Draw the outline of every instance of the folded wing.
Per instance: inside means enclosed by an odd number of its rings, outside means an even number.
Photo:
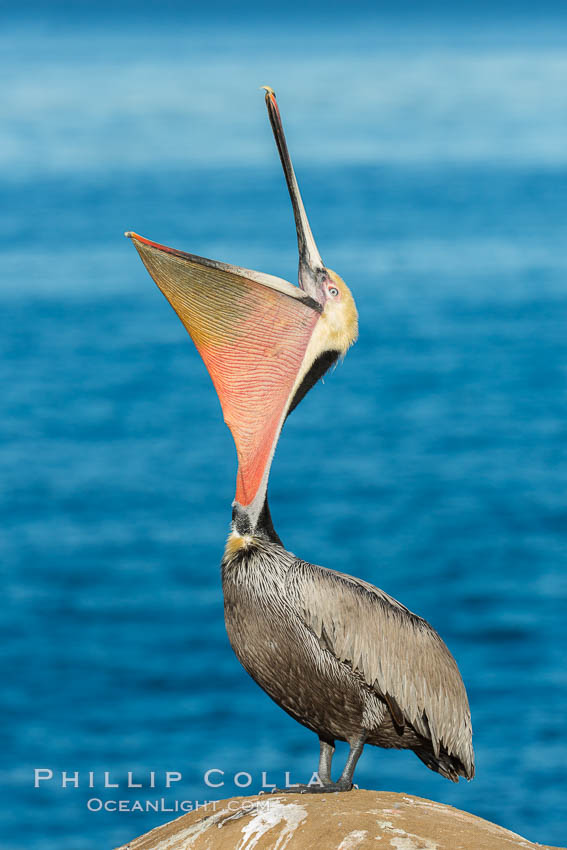
[[[303,622],[312,630],[323,647],[363,678],[368,685],[391,705],[394,721],[398,712],[423,736],[431,740],[434,752],[438,757],[441,746],[461,760],[468,774],[474,774],[471,720],[466,692],[455,661],[440,637],[427,622],[372,585],[350,576],[298,560],[289,571],[287,581],[289,593]]]

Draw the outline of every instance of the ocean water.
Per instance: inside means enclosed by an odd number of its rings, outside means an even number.
[[[286,424],[270,478],[274,524],[288,548],[310,561],[353,573],[382,587],[436,626],[458,661],[471,702],[477,766],[475,781],[455,786],[427,770],[412,754],[366,748],[355,777],[362,787],[408,792],[458,806],[543,843],[567,843],[567,688],[565,623],[567,615],[567,55],[556,26],[429,26],[357,21],[272,28],[259,11],[255,21],[129,19],[32,21],[8,19],[0,34],[2,122],[0,126],[1,375],[0,456],[2,628],[4,843],[6,850],[89,850],[114,846],[176,815],[173,811],[90,811],[91,800],[200,801],[259,791],[264,771],[269,782],[306,781],[316,767],[318,740],[271,703],[237,663],[224,631],[219,569],[234,488],[236,454],[208,376],[187,335],[121,233],[130,229],[174,247],[296,279],[294,221],[258,86],[270,82],[278,94],[294,162],[321,254],[349,283],[360,309],[360,339],[342,364],[311,393]],[[222,769],[223,787],[207,787],[204,773]],[[34,787],[35,768],[53,771],[53,779]],[[62,771],[78,775],[78,787],[62,787]],[[183,775],[165,789],[165,770]],[[142,789],[127,788],[128,771]]]

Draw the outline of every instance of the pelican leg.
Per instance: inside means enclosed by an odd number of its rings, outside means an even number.
[[[332,783],[331,776],[331,766],[332,760],[335,750],[334,742],[330,743],[320,739],[320,753],[318,773],[320,781],[325,785]]]
[[[349,791],[353,788],[352,781],[355,768],[364,746],[367,736],[363,733],[355,742],[350,744],[350,749],[348,758],[341,776],[338,782],[333,782],[331,778],[331,763],[335,748],[334,743],[330,744],[320,739],[320,754],[318,775],[321,784],[309,785],[297,785],[284,789],[273,789],[272,793],[323,793]]]
[[[366,734],[362,733],[356,741],[350,744],[350,751],[344,769],[338,782],[339,790],[351,790],[353,786],[352,783],[353,776],[356,765],[362,753],[366,739]]]

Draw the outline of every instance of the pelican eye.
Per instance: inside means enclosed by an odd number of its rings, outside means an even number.
[[[334,286],[330,286],[329,288],[328,286],[328,292],[330,296],[334,298],[338,296],[339,292],[338,288]]]

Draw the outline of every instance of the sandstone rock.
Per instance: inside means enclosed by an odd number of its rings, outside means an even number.
[[[564,850],[535,844],[497,825],[452,807],[408,795],[361,790],[348,793],[316,795],[286,794],[234,798],[209,804],[208,808],[189,813],[133,840],[117,850],[371,850],[491,850],[511,850],[516,847],[525,850]]]

